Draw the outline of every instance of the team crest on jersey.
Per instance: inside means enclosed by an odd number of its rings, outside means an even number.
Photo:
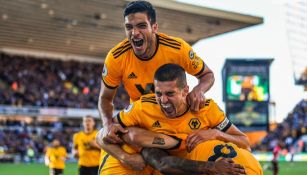
[[[126,113],[130,112],[134,105],[132,102],[131,104],[124,109],[125,114]]]
[[[104,77],[108,74],[108,71],[105,63],[104,65],[102,73],[103,78]]]
[[[189,53],[189,58],[192,59],[194,58],[195,54],[193,50],[190,50]]]
[[[201,123],[198,118],[193,118],[189,121],[189,125],[192,130],[194,130],[199,129],[199,128],[201,125]]]

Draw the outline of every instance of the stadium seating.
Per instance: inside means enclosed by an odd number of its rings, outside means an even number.
[[[97,108],[97,104],[100,86],[101,75],[103,64],[85,62],[53,60],[49,59],[39,59],[26,56],[13,56],[5,54],[0,54],[0,103],[8,105],[19,106],[60,107],[83,108]],[[129,98],[124,89],[121,87],[118,88],[116,97],[114,100],[115,109],[122,109],[129,104]]]

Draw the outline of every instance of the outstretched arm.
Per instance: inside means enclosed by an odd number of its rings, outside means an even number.
[[[144,148],[141,153],[145,161],[150,165],[164,174],[170,175],[175,174],[173,175],[198,174],[206,174],[211,175],[215,174],[224,175],[242,175],[246,174],[244,168],[240,165],[236,164],[230,159],[223,159],[219,161],[215,162],[206,161],[196,161],[177,157],[173,156],[169,156],[167,152],[164,150],[156,148]]]
[[[133,127],[125,128],[129,131],[127,134],[123,134],[122,137],[124,141],[135,146],[144,147],[141,152],[144,159],[147,163],[164,174],[174,174],[178,175],[185,174],[205,174],[238,175],[245,174],[244,168],[240,165],[234,164],[232,160],[228,159],[223,160],[216,162],[195,161],[181,158],[173,156],[169,156],[167,152],[161,149],[177,149],[184,148],[184,145],[181,144],[181,139],[173,137],[159,133],[157,133],[139,128]]]

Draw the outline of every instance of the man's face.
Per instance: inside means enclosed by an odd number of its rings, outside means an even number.
[[[85,131],[92,131],[94,129],[95,123],[94,119],[91,117],[84,117],[83,120],[83,126]]]
[[[136,55],[141,58],[147,58],[153,54],[155,50],[155,35],[157,32],[157,28],[158,28],[156,23],[152,25],[151,26],[150,21],[146,13],[141,13],[137,12],[139,13],[134,13],[130,14],[125,17],[125,29],[126,35],[129,40]]]
[[[60,146],[60,141],[57,139],[56,139],[52,141],[53,146],[56,147]]]
[[[189,90],[188,86],[187,86],[182,89],[177,87],[177,80],[172,81],[168,81],[162,82],[155,80],[155,91],[156,97],[158,104],[160,104],[161,109],[165,115],[169,118],[175,118],[184,113],[187,108],[186,98]]]

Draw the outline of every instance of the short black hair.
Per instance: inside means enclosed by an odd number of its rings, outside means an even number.
[[[172,81],[177,80],[177,86],[182,89],[187,85],[187,83],[185,71],[182,67],[176,64],[165,64],[158,68],[156,72],[155,71],[154,80],[155,80],[163,82],[164,81]]]
[[[149,19],[151,24],[157,23],[156,22],[156,13],[154,8],[151,3],[150,3],[146,1],[132,1],[127,4],[124,10],[124,18],[129,15],[135,13],[142,12],[146,12],[147,15]]]

